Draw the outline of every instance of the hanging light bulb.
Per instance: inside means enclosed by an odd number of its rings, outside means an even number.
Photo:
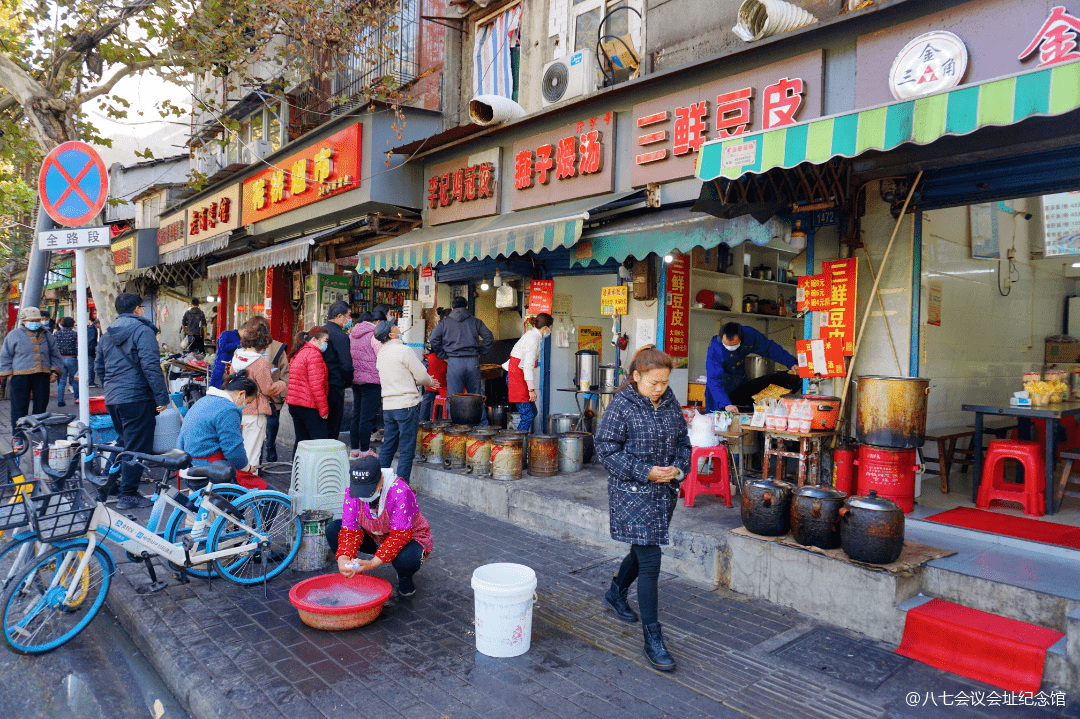
[[[490,286],[485,277],[482,282],[481,286],[481,290],[487,292],[490,288]]]
[[[211,303],[215,303],[217,299],[213,296],[209,296],[209,294],[206,298],[206,302]]]
[[[492,284],[494,287],[499,288],[503,285],[503,281],[500,274],[498,267],[495,272]]]
[[[674,258],[672,254],[666,254],[664,258],[665,263],[669,264],[673,262]]]

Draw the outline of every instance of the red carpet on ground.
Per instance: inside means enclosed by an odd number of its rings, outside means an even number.
[[[908,611],[902,641],[896,652],[934,667],[1014,692],[1038,692],[1042,681],[1046,650],[1065,635],[1053,630],[969,608],[938,599]]]
[[[965,507],[960,507],[927,517],[927,520],[945,524],[1062,546],[1080,550],[1080,527],[1066,525],[989,511]]]

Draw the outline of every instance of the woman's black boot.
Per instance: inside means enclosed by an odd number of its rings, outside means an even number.
[[[616,615],[620,620],[631,623],[638,621],[638,616],[630,607],[627,600],[628,589],[620,589],[615,579],[613,579],[609,589],[604,598],[604,602],[606,606],[613,610]]]
[[[643,625],[645,645],[644,643],[644,652],[647,658],[654,668],[661,671],[673,671],[676,665],[673,658],[665,647],[660,624]]]

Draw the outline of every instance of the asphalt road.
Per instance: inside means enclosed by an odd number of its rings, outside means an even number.
[[[22,656],[0,648],[0,717],[18,717],[22,719],[182,719],[190,719],[188,715],[107,608],[103,607],[88,628],[69,643],[48,654],[36,657]]]

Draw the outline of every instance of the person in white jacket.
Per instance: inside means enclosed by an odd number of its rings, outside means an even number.
[[[381,343],[376,362],[380,380],[383,405],[384,437],[379,457],[381,468],[390,468],[395,454],[400,449],[397,474],[405,483],[409,483],[414,456],[419,417],[420,395],[417,384],[438,389],[439,382],[428,375],[416,352],[401,341],[399,328],[393,321],[382,321],[377,326],[373,337]]]
[[[537,411],[536,405],[537,395],[535,371],[543,340],[550,335],[554,317],[547,313],[540,313],[530,320],[532,326],[515,344],[511,351],[509,360],[501,366],[507,371],[508,400],[516,405],[520,416],[518,430],[530,431]]]

